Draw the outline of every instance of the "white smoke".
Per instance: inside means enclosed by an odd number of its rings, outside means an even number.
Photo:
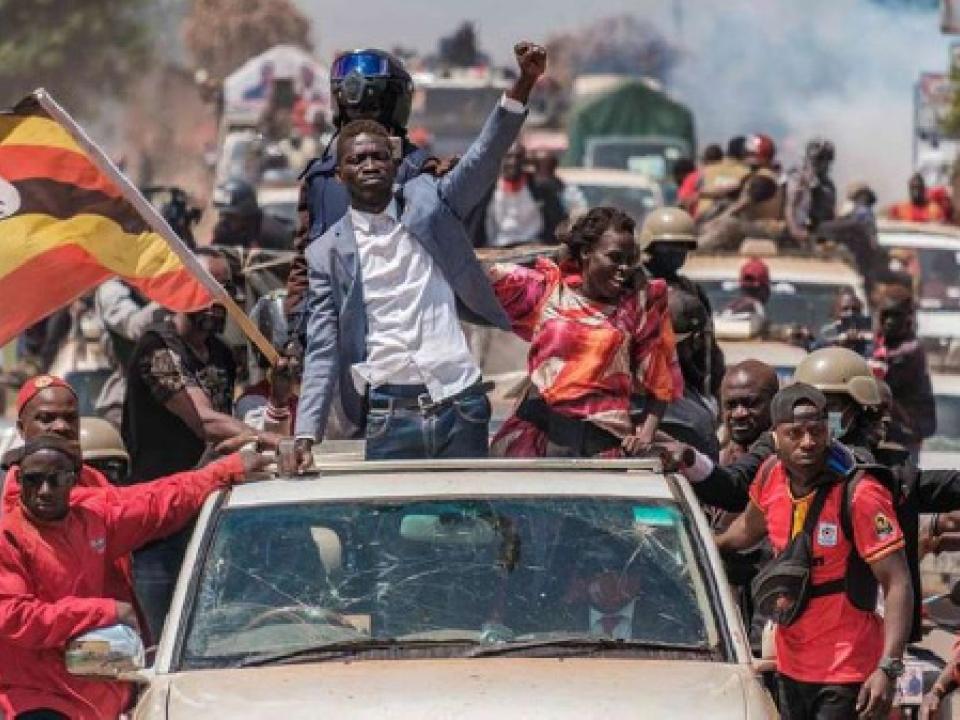
[[[912,168],[913,84],[921,71],[945,72],[949,41],[940,34],[937,13],[887,9],[862,0],[675,0],[674,8],[682,14],[662,18],[664,30],[674,30],[684,56],[669,81],[672,92],[695,111],[700,145],[755,131],[766,132],[777,140],[780,158],[788,166],[795,162],[806,140],[817,135],[832,139],[838,149],[833,175],[841,192],[849,180],[867,180],[885,203],[906,195],[906,182]]]

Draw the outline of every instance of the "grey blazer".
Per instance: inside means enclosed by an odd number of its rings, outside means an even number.
[[[423,173],[401,186],[398,195],[402,224],[428,252],[455,293],[462,320],[510,329],[510,322],[495,295],[464,228],[463,219],[481,201],[498,176],[502,158],[518,135],[526,115],[509,111],[497,105],[475,141],[452,171],[440,179]],[[359,430],[365,422],[363,397],[357,393],[351,376],[351,366],[365,360],[367,324],[357,245],[349,213],[307,246],[306,257],[309,268],[309,289],[306,301],[307,325],[307,348],[296,425],[296,435],[322,439],[334,397],[338,392],[346,418]]]

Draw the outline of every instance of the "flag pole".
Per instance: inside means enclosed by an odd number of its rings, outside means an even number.
[[[234,300],[225,289],[209,272],[190,249],[174,231],[157,210],[116,166],[113,162],[46,90],[41,88],[33,91],[33,96],[50,116],[60,123],[71,136],[87,153],[94,164],[114,182],[126,200],[136,208],[152,230],[162,237],[187,268],[208,291],[215,300],[225,306],[228,314],[264,355],[273,366],[279,362],[279,353],[240,306]]]

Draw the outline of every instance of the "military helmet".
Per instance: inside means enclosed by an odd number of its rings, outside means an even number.
[[[123,485],[127,483],[130,466],[130,459],[120,435],[114,426],[104,419],[96,417],[82,417],[80,421],[80,440],[83,462],[99,470],[114,485]]]
[[[696,231],[693,218],[684,210],[674,207],[663,207],[649,213],[644,221],[641,231],[641,240],[643,248],[647,248],[654,243],[661,242],[671,244],[682,244],[694,249],[697,243]]]
[[[80,423],[80,443],[84,461],[108,458],[121,458],[129,463],[129,457],[120,434],[112,424],[102,418],[94,417],[82,417]]]
[[[793,380],[811,385],[826,393],[846,394],[862,407],[877,407],[881,405],[880,389],[868,363],[863,357],[851,350],[839,347],[829,347],[812,352],[797,366]]]

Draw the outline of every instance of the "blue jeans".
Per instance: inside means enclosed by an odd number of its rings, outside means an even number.
[[[466,395],[433,413],[423,414],[419,408],[396,407],[394,398],[414,398],[426,392],[426,387],[387,385],[369,391],[369,408],[367,416],[365,456],[367,460],[423,459],[438,458],[482,458],[488,456],[488,439],[491,410],[490,402],[484,393],[479,391]]]

